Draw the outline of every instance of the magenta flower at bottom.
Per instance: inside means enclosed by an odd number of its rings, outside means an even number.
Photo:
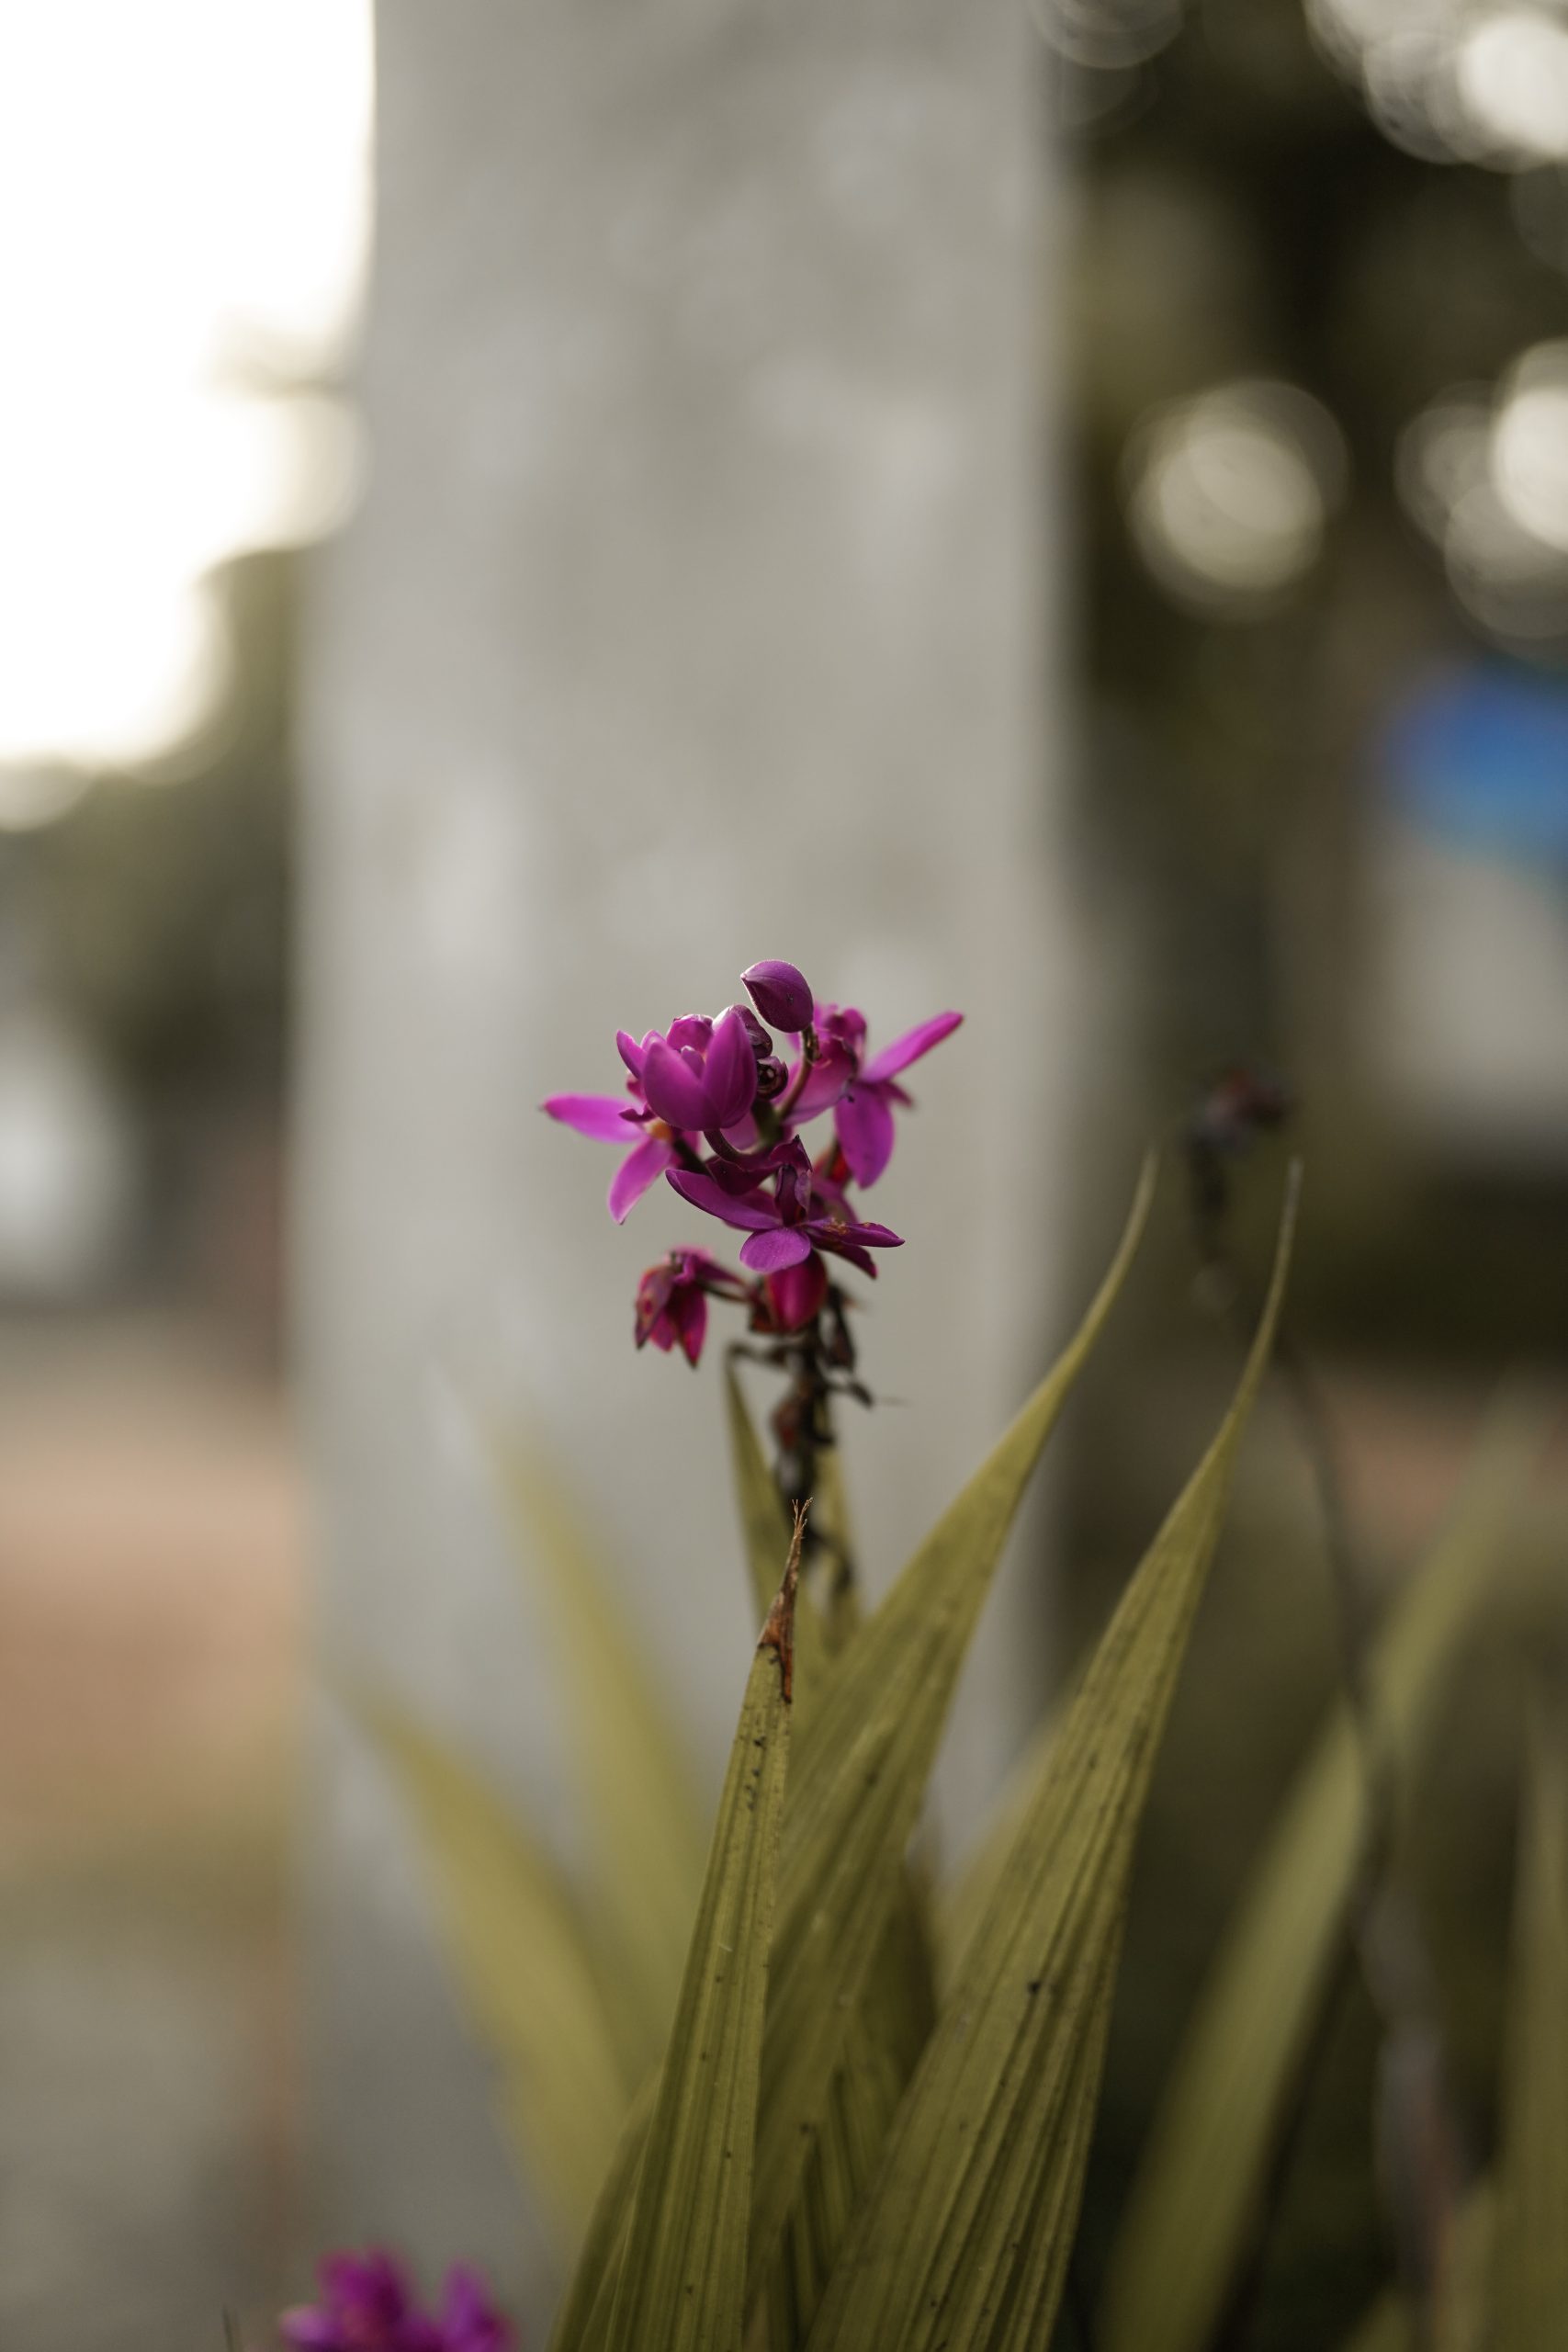
[[[388,2252],[374,2248],[363,2255],[337,2254],[324,2258],[318,2270],[320,2301],[285,2312],[279,2324],[281,2341],[296,2352],[506,2352],[515,2340],[510,2324],[496,2310],[480,2278],[459,2265],[446,2274],[439,2316],[421,2310],[407,2273]]]

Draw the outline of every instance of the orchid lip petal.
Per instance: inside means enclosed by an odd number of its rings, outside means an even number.
[[[892,1077],[934,1047],[961,1024],[964,1016],[960,1012],[949,1011],[931,1017],[903,1035],[872,1058],[863,1071],[864,1079],[874,1082]]]
[[[611,1183],[608,1195],[609,1214],[617,1224],[624,1222],[630,1210],[676,1158],[674,1144],[664,1136],[652,1136],[638,1144],[620,1165]]]
[[[638,1118],[637,1108],[623,1097],[561,1094],[547,1098],[540,1106],[547,1114],[593,1140],[631,1142]]]
[[[706,1172],[673,1167],[667,1171],[667,1181],[679,1194],[695,1207],[733,1227],[749,1231],[762,1231],[777,1227],[782,1222],[777,1207],[759,1197],[754,1200],[734,1198],[724,1193]]]
[[[804,1227],[774,1227],[751,1233],[741,1246],[739,1253],[741,1263],[755,1272],[776,1272],[802,1262],[811,1255],[812,1246]]]

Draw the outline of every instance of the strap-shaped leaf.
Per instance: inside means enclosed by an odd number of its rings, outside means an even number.
[[[794,1609],[800,1548],[797,1525],[784,1583],[770,1611],[750,1672],[720,1804],[697,1916],[620,2259],[607,2342],[610,2352],[740,2352],[758,2086],[779,1842],[788,1760]]]
[[[1521,1826],[1506,2049],[1495,2249],[1493,2352],[1560,2352],[1568,2343],[1568,1779],[1560,1748],[1540,1735],[1533,1742]]]
[[[919,1889],[910,1880],[894,1907],[864,1994],[844,2040],[840,2061],[768,2286],[771,2352],[803,2344],[850,2221],[871,2177],[884,2138],[931,2027],[934,2007],[930,1945]],[[727,1368],[728,1415],[738,1500],[754,1589],[760,1589],[777,1555],[784,1512],[733,1367]],[[861,1629],[853,1586],[835,1577],[826,1622],[802,1589],[796,1612],[797,1710],[792,1738],[796,1768],[811,1739],[813,1701],[820,1702],[831,1659]],[[812,1529],[848,1551],[848,1511],[836,1450],[822,1453],[812,1506]]]
[[[1213,1443],[1125,1592],[1048,1756],[1011,1857],[897,2120],[874,2190],[860,2213],[810,2338],[810,2352],[858,2352],[884,2344],[901,2352],[1035,2352],[1051,2338],[1076,2222],[1104,2045],[1134,1846],[1157,1747],[1228,1497],[1234,1459],[1263,1374],[1283,1293],[1294,1215],[1293,1176],[1267,1306],[1235,1401]]]
[[[1343,1706],[1335,1711],[1294,1784],[1202,1990],[1151,2129],[1111,2261],[1101,2330],[1105,2352],[1203,2352],[1253,2230],[1277,2135],[1345,1947],[1365,1836],[1364,1767],[1354,1726]],[[1535,1433],[1511,1418],[1483,1447],[1450,1527],[1402,1595],[1373,1666],[1374,1699],[1402,1778],[1410,1767],[1461,1635],[1495,1584],[1498,1555]]]
[[[613,2314],[615,2284],[625,2246],[641,2161],[660,2081],[657,2072],[648,2077],[632,2106],[596,2199],[578,2258],[552,2329],[549,2352],[603,2352]]]
[[[796,1845],[792,1883],[797,1921],[812,1910],[823,1853],[835,1854],[835,1840],[865,1827],[864,1780],[898,1787],[895,1770],[883,1771],[891,1750],[905,1777],[897,1811],[862,1851],[887,1864],[874,1879],[856,1864],[840,1871],[832,1892],[836,1917],[848,1917],[875,1962],[887,1922],[904,1900],[902,1867],[959,1666],[1026,1480],[1125,1280],[1147,1216],[1156,1172],[1146,1162],[1118,1252],[1074,1340],[1003,1440],[906,1569],[899,1584],[846,1653],[860,1676],[853,1706],[822,1717],[836,1752],[851,1751],[852,1779],[840,1779],[830,1763],[821,1773],[816,1837]],[[802,2136],[814,2143],[840,2066],[866,1973],[866,1951],[858,1944],[843,1970],[844,1949],[829,1934],[795,1936],[794,1954],[785,1959],[775,1928],[771,1995],[794,1967],[812,1971],[804,1997],[835,2015],[811,2053],[820,2069],[814,2086],[817,2119]],[[781,1508],[738,1387],[729,1391],[730,1433],[753,1577]],[[776,2113],[762,2117],[758,2153],[770,2152],[774,2180],[770,2245],[753,2228],[750,2298],[761,2290],[804,2175],[804,2150],[780,2143],[797,2136],[798,2125],[782,2131]],[[583,2265],[573,2283],[551,2352],[599,2352],[605,2339],[608,2299]],[[623,2164],[620,2192],[608,2184],[594,2230],[612,2245],[625,2226],[629,2164]],[[806,1758],[819,1735],[807,1705],[791,1780],[788,1811],[796,1804]],[[941,1617],[935,1666],[920,1637],[925,1606]],[[870,1712],[873,1736],[856,1758],[854,1736]],[[781,1856],[781,1912],[788,1862]],[[905,1605],[890,1615],[890,1602],[902,1591]],[[954,1600],[953,1587],[966,1582],[974,1587]],[[915,2018],[908,2030],[924,2034],[924,2018]]]
[[[383,1702],[364,1702],[358,1711],[394,1770],[413,1813],[456,1980],[477,2037],[497,2062],[502,2114],[513,2143],[553,2215],[562,2249],[575,2249],[620,2136],[629,2096],[589,1942],[576,1903],[558,1868],[476,1772],[400,1711]]]
[[[941,1902],[938,1930],[939,1954],[944,1986],[955,1981],[973,1948],[974,1938],[998,1884],[1006,1874],[1019,1831],[1043,1772],[1051,1746],[1059,1732],[1065,1710],[1058,1706],[1034,1731],[1024,1751],[1010,1773],[979,1839]]]
[[[656,2065],[663,2049],[702,1880],[705,1818],[669,1708],[556,1476],[527,1444],[516,1439],[496,1444],[493,1459],[519,1555],[547,1603],[570,1686],[569,1726],[577,1745],[574,1777],[584,1799],[596,1862],[592,1898],[614,1961],[626,2064],[635,2082]]]
[[[863,2191],[933,2017],[933,1987],[929,1942],[919,1891],[911,1880],[890,1921],[866,1992],[846,2037],[841,2062],[770,2286],[772,2352],[803,2342],[846,2227]],[[732,1364],[727,1367],[727,1405],[736,1488],[754,1589],[760,1589],[776,1555],[785,1515]],[[862,1621],[853,1584],[835,1577],[825,1621],[802,1589],[796,1611],[797,1704],[792,1741],[796,1769],[810,1737],[811,1708],[799,1696],[820,1699],[832,1657],[858,1634]],[[832,1545],[848,1548],[848,1506],[836,1447],[820,1454],[811,1514],[811,1531]]]
[[[780,1901],[765,2045],[751,2256],[751,2293],[764,2283],[829,2102],[851,2021],[864,1992],[900,1889],[903,1867],[963,1660],[1031,1472],[1122,1285],[1145,1220],[1156,1171],[1146,1163],[1116,1257],[1073,1340],[995,1449],[915,1554],[887,1597],[836,1662],[793,1777],[781,1864]]]
[[[1444,2301],[1438,2320],[1439,2338],[1431,2352],[1483,2352],[1488,2342],[1486,2313],[1489,2305],[1495,2200],[1489,2180],[1473,2188],[1461,2208],[1446,2271]],[[1395,2288],[1379,2298],[1341,2352],[1420,2352],[1407,2304]]]

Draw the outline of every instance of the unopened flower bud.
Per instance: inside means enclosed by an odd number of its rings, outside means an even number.
[[[790,963],[769,959],[753,965],[740,977],[764,1021],[780,1029],[795,1034],[806,1030],[812,1023],[814,1005],[812,991],[803,974]]]
[[[768,1055],[759,1058],[757,1073],[758,1098],[764,1102],[773,1101],[783,1091],[788,1081],[788,1071],[784,1063],[775,1056]]]
[[[773,1041],[770,1034],[749,1008],[738,1005],[735,1009],[745,1026],[754,1055],[759,1062],[772,1053]]]

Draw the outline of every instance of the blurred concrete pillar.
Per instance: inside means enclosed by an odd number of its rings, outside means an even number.
[[[1047,745],[1042,399],[1043,162],[1034,44],[1022,0],[381,0],[379,253],[364,383],[374,475],[367,507],[317,582],[306,713],[299,1300],[307,1422],[319,1476],[325,1648],[397,1686],[547,1797],[555,1752],[548,1679],[453,1413],[447,1379],[534,1411],[626,1563],[633,1609],[709,1764],[732,1721],[749,1635],[722,1457],[717,1370],[632,1354],[629,1307],[638,1271],[694,1224],[661,1189],[617,1232],[602,1205],[612,1157],[537,1114],[547,1091],[616,1086],[613,1032],[723,1004],[755,956],[784,956],[872,1015],[877,1037],[951,1003],[969,1025],[917,1073],[919,1105],[875,1208],[908,1238],[863,1318],[866,1377],[897,1402],[850,1430],[850,1467],[874,1583],[886,1578],[1015,1405],[1061,1324],[1049,1242],[1058,1225],[1076,965]],[[347,1738],[329,1733],[314,1836],[317,2132],[333,2227],[488,2256],[522,2285],[513,2196],[434,1962],[384,1791]],[[991,1779],[1037,1686],[1021,1586],[998,1612],[952,1770],[959,1805]]]

